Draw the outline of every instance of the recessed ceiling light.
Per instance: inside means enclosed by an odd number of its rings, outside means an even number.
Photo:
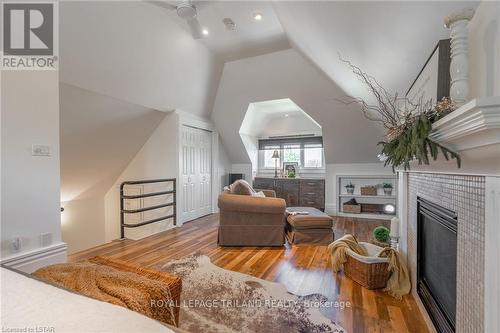
[[[207,29],[203,29],[202,32],[202,34],[206,36],[207,34],[208,36],[209,32]]]
[[[285,117],[289,117],[289,114],[285,114]]]
[[[258,21],[262,20],[263,17],[262,14],[258,13],[255,13],[254,16],[253,16],[256,21]]]

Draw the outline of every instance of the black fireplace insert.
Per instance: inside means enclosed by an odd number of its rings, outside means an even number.
[[[457,281],[456,276],[457,268],[457,217],[456,213],[419,197],[418,202],[417,259],[417,291],[433,322],[438,332],[455,332],[456,314],[456,287]]]

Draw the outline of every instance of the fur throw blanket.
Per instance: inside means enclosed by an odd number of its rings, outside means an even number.
[[[49,283],[98,300],[121,306],[168,324],[177,326],[179,309],[178,309],[181,287],[181,280],[168,274],[129,264],[115,259],[98,257],[94,257],[87,261],[82,262],[51,265],[37,270],[32,275]],[[155,306],[155,301],[162,305]]]
[[[377,254],[377,257],[384,257],[388,258],[388,270],[391,271],[391,275],[384,290],[386,291],[392,296],[398,299],[410,292],[411,286],[409,275],[404,259],[397,251],[389,247],[386,247]],[[362,256],[369,256],[365,249],[361,246],[353,235],[348,234],[328,245],[328,249],[331,254],[331,260],[333,271],[338,272],[347,260],[348,253],[348,249]]]

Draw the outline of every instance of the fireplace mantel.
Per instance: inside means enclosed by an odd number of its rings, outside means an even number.
[[[482,221],[473,228],[484,228],[484,252],[481,256],[484,263],[483,288],[482,302],[484,311],[481,326],[485,331],[500,332],[500,318],[497,313],[500,306],[500,269],[497,264],[500,253],[498,244],[500,207],[500,95],[490,97],[476,98],[468,102],[453,112],[434,123],[430,138],[440,144],[455,151],[462,157],[462,167],[458,168],[455,160],[446,161],[441,153],[436,161],[431,160],[429,165],[418,165],[417,161],[412,162],[409,170],[398,169],[398,215],[401,221],[400,250],[409,259],[413,258],[410,250],[414,248],[414,240],[409,229],[414,218],[412,209],[416,204],[415,193],[411,192],[417,179],[431,179],[418,189],[425,193],[436,187],[442,186],[443,193],[433,194],[435,199],[445,201],[462,193],[473,193],[463,203],[469,204],[478,197],[477,188],[481,187],[484,192],[481,203],[477,203],[461,213],[462,219],[459,223],[459,229],[470,225],[472,221]],[[465,186],[473,183],[478,179],[484,182],[484,186],[474,186],[470,189],[456,189],[457,186]],[[470,214],[480,206],[480,220],[470,220]],[[410,270],[415,271],[416,265],[410,265]],[[451,185],[455,190],[445,192]],[[470,237],[476,233],[461,234]],[[471,322],[462,317],[461,322]],[[418,303],[420,298],[414,293]]]
[[[420,172],[473,175],[494,176],[500,176],[500,96],[491,96],[493,97],[475,98],[433,124],[433,129],[429,137],[440,144],[458,153],[463,161],[460,169],[454,159],[445,160],[442,154],[438,154],[438,160],[430,160],[430,165],[420,164],[416,161],[410,162],[410,169],[397,168],[397,172]]]
[[[488,152],[492,154],[500,155],[500,96],[491,96],[493,97],[476,98],[465,104],[458,109],[433,124],[433,130],[429,137],[441,144],[458,152],[474,149],[482,149],[484,153]]]

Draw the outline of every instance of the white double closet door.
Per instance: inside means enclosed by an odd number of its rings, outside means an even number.
[[[212,163],[212,133],[208,131],[183,125],[181,131],[181,173],[180,186],[182,198],[181,220],[184,222],[192,220],[211,213],[212,211],[211,189],[212,185],[211,177]]]

